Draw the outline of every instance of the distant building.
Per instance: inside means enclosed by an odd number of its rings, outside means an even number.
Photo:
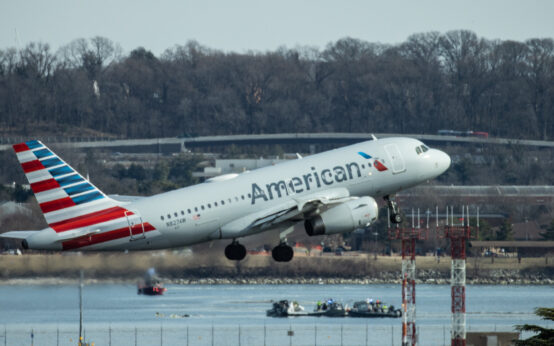
[[[536,221],[525,221],[527,222],[512,223],[512,235],[514,240],[526,241],[543,240],[541,233],[545,231],[540,228],[540,227]]]

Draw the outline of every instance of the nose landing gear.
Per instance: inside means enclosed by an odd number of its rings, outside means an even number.
[[[403,217],[401,214],[397,204],[395,201],[393,201],[389,195],[385,195],[384,199],[387,203],[389,210],[391,211],[390,216],[390,221],[395,224],[399,224],[403,222]]]

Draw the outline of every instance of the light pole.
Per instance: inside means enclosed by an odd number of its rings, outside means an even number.
[[[377,242],[378,232],[373,232],[374,238],[375,236],[374,241],[374,260],[377,260]]]

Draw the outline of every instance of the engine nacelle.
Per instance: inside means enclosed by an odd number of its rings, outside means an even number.
[[[309,236],[322,235],[350,232],[356,229],[367,226],[378,219],[378,206],[375,200],[370,197],[362,197],[357,199],[342,203],[310,219],[305,220],[304,224],[306,231]]]

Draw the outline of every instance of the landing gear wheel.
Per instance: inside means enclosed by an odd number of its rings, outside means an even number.
[[[286,244],[283,243],[273,248],[272,252],[272,256],[275,261],[280,262],[288,262],[292,260],[294,253],[292,247],[291,247]]]
[[[398,213],[399,214],[391,214],[390,217],[390,221],[393,223],[398,224],[402,223],[403,219],[402,215]]]
[[[388,195],[384,197],[384,199],[387,203],[388,207],[391,212],[390,217],[390,221],[395,224],[399,224],[403,222],[403,218],[399,210],[397,203],[391,199],[389,195]]]
[[[241,244],[240,244],[234,240],[232,243],[225,247],[225,256],[230,260],[234,260],[239,261],[245,258],[246,254],[246,248]]]

